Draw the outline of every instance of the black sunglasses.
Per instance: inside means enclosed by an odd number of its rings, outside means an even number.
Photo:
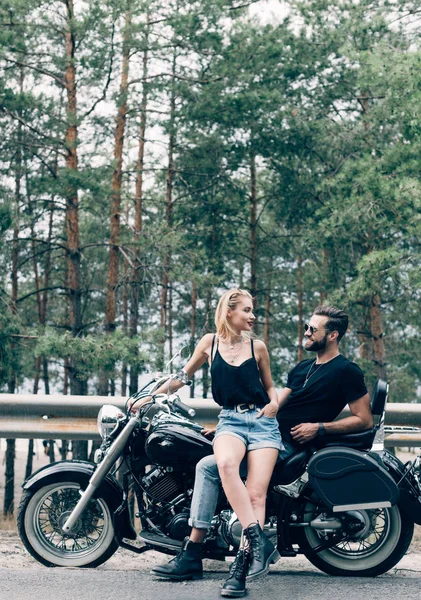
[[[321,330],[327,330],[327,328],[317,328],[313,326],[306,323],[304,325],[304,330],[305,332],[309,331],[311,335],[312,335],[318,331]]]

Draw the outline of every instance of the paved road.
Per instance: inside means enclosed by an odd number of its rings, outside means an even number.
[[[4,569],[0,570],[0,600],[124,600],[194,600],[219,600],[219,586],[223,578],[222,573],[208,572],[202,581],[183,583],[177,583],[156,579],[145,573],[133,571],[112,571],[57,569]],[[375,579],[355,578],[335,578],[319,573],[305,572],[277,571],[249,585],[248,594],[249,600],[261,600],[265,598],[284,600],[361,600],[365,598],[369,600],[419,600],[421,596],[421,573],[386,575]]]
[[[43,567],[26,552],[16,532],[0,531],[0,600],[216,600],[220,598],[219,587],[226,577],[229,564],[218,561],[205,560],[205,578],[201,581],[176,583],[156,578],[150,574],[151,568],[168,560],[167,556],[151,551],[139,556],[122,548],[103,565],[95,569],[68,569]],[[421,600],[421,545],[418,539],[413,542],[408,553],[393,570],[376,579],[356,578],[336,578],[321,573],[302,556],[279,560],[268,575],[250,584],[248,590],[248,600],[346,600]]]

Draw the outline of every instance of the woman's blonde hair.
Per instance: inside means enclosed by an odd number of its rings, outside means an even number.
[[[218,303],[215,314],[215,323],[217,335],[223,339],[227,339],[231,336],[236,336],[237,332],[232,328],[228,320],[228,310],[235,310],[236,306],[240,303],[241,299],[245,297],[253,301],[251,294],[248,291],[237,288],[224,292]],[[250,335],[243,333],[244,337],[250,337]]]

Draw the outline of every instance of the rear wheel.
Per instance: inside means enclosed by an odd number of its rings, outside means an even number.
[[[95,567],[108,560],[117,549],[119,545],[114,535],[114,530],[112,522],[112,511],[104,498],[93,498],[70,534],[64,533],[62,528],[67,519],[80,497],[80,483],[68,481],[49,484],[35,491],[24,491],[18,513],[18,528],[20,536],[26,548],[33,557],[46,566],[83,567]]]
[[[396,506],[388,508],[354,511],[350,513],[364,523],[364,528],[349,539],[338,543],[334,546],[318,553],[313,552],[315,548],[327,540],[321,532],[309,527],[303,529],[303,536],[301,547],[309,561],[319,569],[331,575],[350,576],[376,576],[384,573],[395,566],[405,554],[411,542],[413,535],[414,523]],[[306,520],[310,521],[320,513],[316,506],[309,503],[306,507]]]

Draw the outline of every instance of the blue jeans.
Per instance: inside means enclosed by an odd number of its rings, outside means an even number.
[[[266,448],[274,448],[280,451],[284,449],[277,419],[264,416],[257,418],[257,415],[260,411],[259,407],[255,409],[240,413],[230,409],[222,409],[218,417],[219,421],[216,430],[214,442],[218,436],[228,434],[238,439],[244,443],[248,451]]]
[[[214,455],[204,457],[196,464],[196,475],[190,513],[189,525],[199,529],[209,529],[213,518],[215,514],[219,494],[221,487],[221,481]],[[284,450],[280,451],[278,460],[284,460],[297,450],[287,442],[283,441]],[[247,458],[245,457],[240,465],[240,475],[244,478],[247,474]]]

